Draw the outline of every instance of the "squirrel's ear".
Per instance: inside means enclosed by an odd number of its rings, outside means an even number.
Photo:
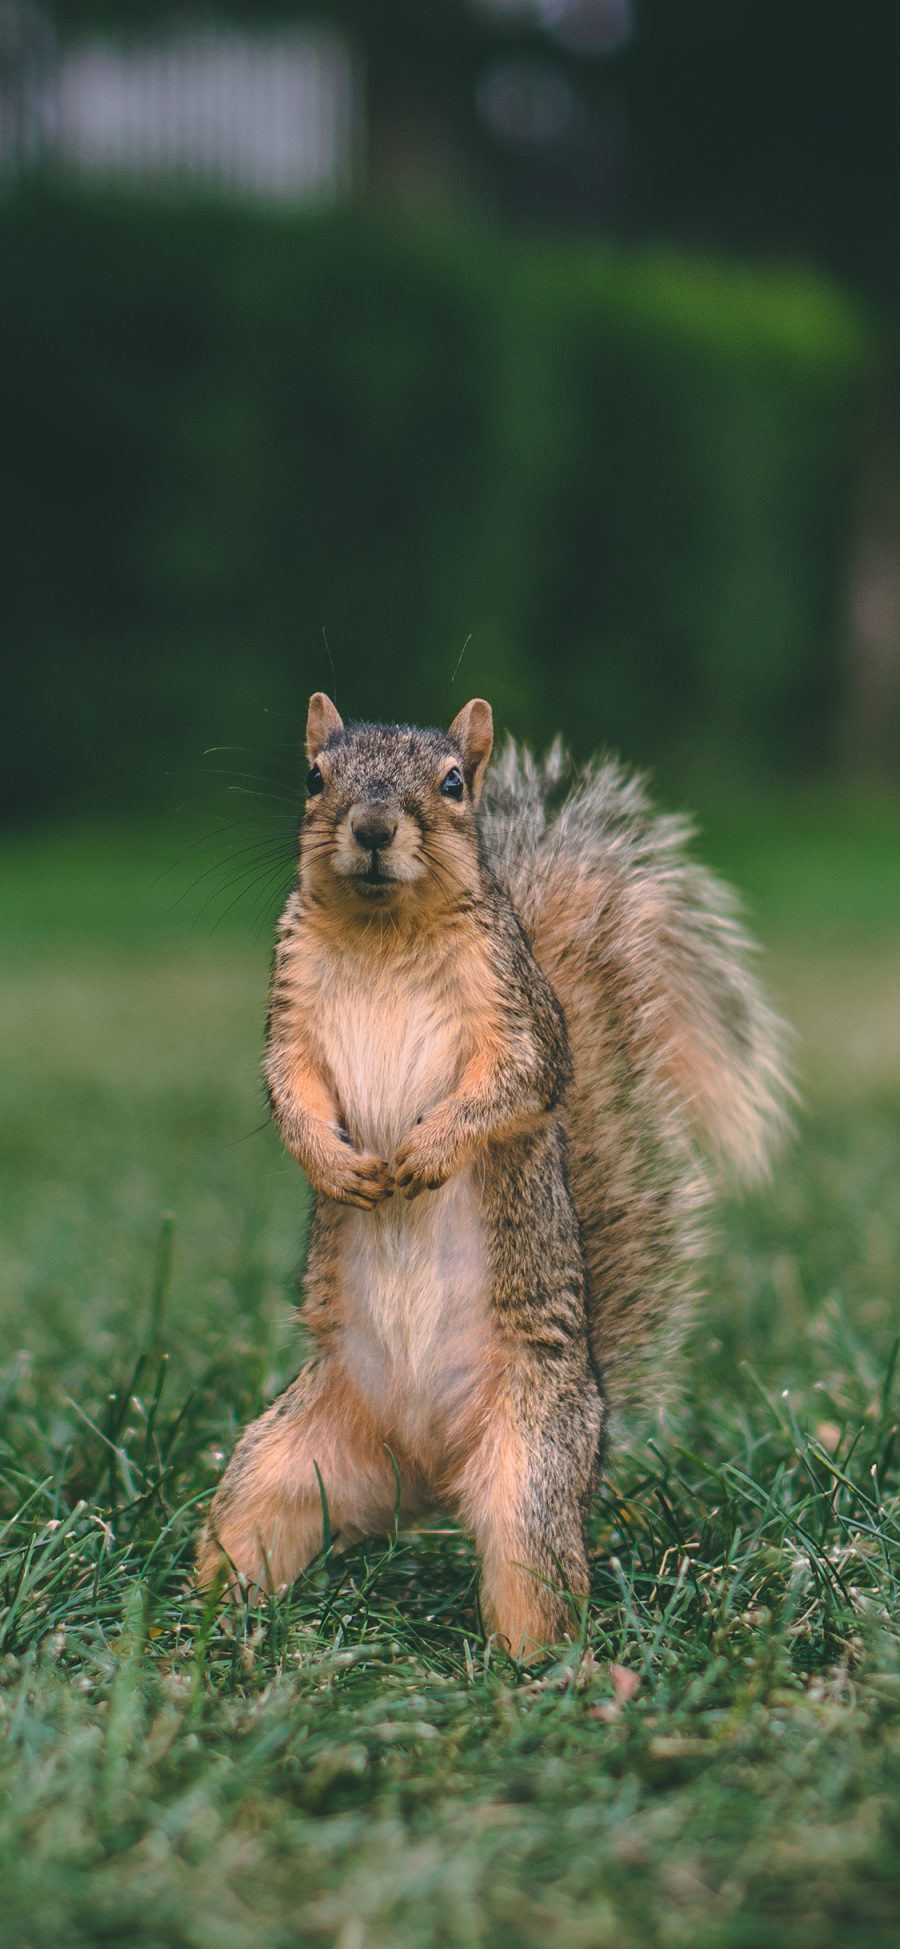
[[[306,734],[306,750],[309,761],[312,765],[323,749],[330,734],[343,729],[343,722],[335,706],[325,693],[320,691],[313,694],[309,701]]]
[[[493,721],[491,707],[485,700],[476,698],[468,702],[454,719],[449,728],[449,735],[458,746],[462,755],[466,781],[475,801],[479,797],[493,742]]]

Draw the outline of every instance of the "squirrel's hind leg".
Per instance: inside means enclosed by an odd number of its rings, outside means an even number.
[[[233,1595],[242,1590],[251,1597],[291,1584],[324,1543],[323,1488],[331,1530],[339,1549],[371,1532],[391,1528],[397,1497],[397,1478],[381,1434],[333,1353],[326,1353],[310,1362],[271,1407],[243,1433],[216,1494],[199,1544],[197,1572],[200,1585],[208,1585],[224,1563],[231,1575]]]
[[[558,1357],[533,1375],[519,1367],[505,1375],[479,1441],[471,1452],[453,1492],[464,1520],[473,1531],[482,1561],[482,1609],[486,1630],[505,1640],[514,1657],[530,1657],[578,1632],[580,1601],[587,1596],[589,1579],[583,1529],[585,1509],[594,1477],[604,1411],[592,1376],[580,1359],[558,1361]]]

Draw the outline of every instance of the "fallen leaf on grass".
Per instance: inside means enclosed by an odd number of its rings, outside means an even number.
[[[613,1692],[613,1698],[590,1708],[588,1716],[608,1723],[613,1721],[619,1716],[622,1706],[633,1698],[640,1685],[640,1675],[629,1668],[613,1663],[609,1668]]]
[[[839,1447],[842,1434],[842,1430],[839,1424],[833,1421],[827,1420],[815,1424],[815,1435],[821,1445],[828,1453],[833,1454]]]

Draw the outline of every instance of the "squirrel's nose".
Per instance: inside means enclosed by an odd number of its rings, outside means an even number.
[[[395,836],[398,825],[398,816],[383,805],[371,804],[355,808],[350,817],[350,826],[356,843],[366,851],[374,852],[388,846]]]

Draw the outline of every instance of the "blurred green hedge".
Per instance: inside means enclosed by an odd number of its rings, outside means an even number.
[[[0,408],[4,432],[3,605],[12,725],[2,789],[11,810],[161,799],[163,774],[193,764],[204,746],[236,740],[289,742],[299,732],[307,690],[333,682],[322,632],[327,629],[341,706],[355,715],[445,720],[472,691],[492,696],[501,721],[539,741],[561,726],[580,751],[608,742],[662,768],[773,776],[830,762],[840,701],[842,609],[860,407],[871,358],[867,330],[847,300],[811,278],[351,213],[316,217],[43,189],[0,202]]]

